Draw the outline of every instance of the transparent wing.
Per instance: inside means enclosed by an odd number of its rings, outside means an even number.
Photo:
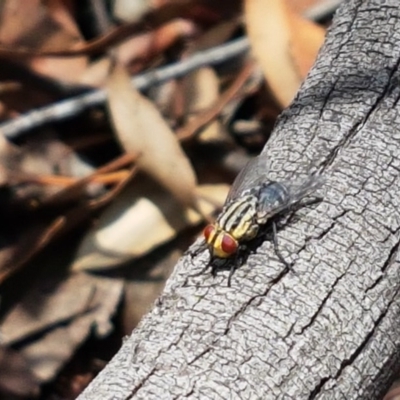
[[[258,156],[246,163],[244,168],[240,171],[232,185],[227,197],[226,203],[228,203],[233,199],[241,194],[245,190],[258,185],[266,181],[267,181],[267,169],[264,160]]]
[[[265,221],[271,217],[281,212],[286,209],[289,209],[306,197],[312,194],[323,185],[324,181],[323,177],[320,175],[313,175],[302,181],[298,182],[294,181],[280,182],[274,182],[265,184],[260,190],[259,197],[258,218]]]

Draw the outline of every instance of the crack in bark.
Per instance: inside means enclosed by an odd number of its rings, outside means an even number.
[[[128,400],[132,398],[148,380],[157,370],[157,366],[154,366],[150,372],[137,384],[127,398],[126,396],[124,400]],[[160,350],[157,355],[156,359],[158,360],[161,356],[162,354],[167,352],[169,350],[174,346],[177,346],[178,344],[181,340],[186,332],[186,329],[182,329],[182,330],[176,340],[168,344],[169,345],[165,348]]]
[[[153,376],[157,369],[157,367],[153,367],[149,373],[135,386],[131,392],[125,399],[126,400],[132,399],[135,394],[139,391],[150,378],[152,376]]]
[[[219,340],[219,336],[217,339],[213,341],[214,342],[209,345],[211,346],[207,348],[194,357],[191,361],[188,362],[188,365],[192,365],[202,357],[211,351],[212,349],[211,347]]]
[[[367,121],[376,109],[382,100],[383,99],[389,97],[389,92],[399,85],[397,84],[392,82],[393,76],[398,72],[400,64],[400,59],[397,59],[396,63],[394,65],[391,69],[387,82],[385,86],[370,109],[366,114],[359,125],[362,123],[363,125]]]
[[[342,278],[346,275],[347,271],[345,271],[345,272],[336,278],[332,286],[325,297],[324,298],[318,308],[314,314],[311,318],[309,323],[308,323],[303,327],[301,329],[300,333],[296,333],[296,335],[303,335],[306,330],[314,323],[318,316],[320,314],[326,303],[331,296],[335,288]],[[349,268],[351,264],[352,263],[350,263]]]
[[[324,97],[322,106],[321,107],[319,114],[318,121],[322,120],[322,115],[325,109],[325,107],[330,99],[331,94],[335,92],[336,88],[336,84],[338,81],[338,79],[335,79],[334,83],[333,81],[328,91]]]
[[[231,326],[234,320],[240,315],[244,313],[247,309],[254,301],[262,298],[267,296],[269,292],[275,284],[276,284],[285,276],[289,273],[291,272],[289,268],[284,268],[278,275],[269,282],[269,285],[267,289],[262,293],[252,297],[229,318],[227,322],[227,325],[223,334],[223,335],[227,335],[229,332],[231,328]]]
[[[319,234],[316,236],[312,236],[306,239],[304,247],[302,245],[302,250],[304,250],[306,244],[307,244],[312,240],[319,240],[321,239],[333,229],[337,222],[339,218],[343,217],[345,215],[350,211],[348,210],[344,210],[332,218],[332,221],[330,225],[326,228]]]
[[[391,306],[397,297],[399,293],[399,289],[397,289],[392,298],[385,308],[384,312],[380,316],[375,323],[371,331],[366,335],[364,340],[360,344],[350,357],[345,359],[341,362],[340,366],[337,372],[334,376],[330,375],[321,379],[319,383],[310,394],[307,400],[315,400],[316,396],[320,394],[324,387],[327,382],[332,379],[336,381],[342,373],[345,368],[350,365],[354,363],[354,362],[368,344],[372,338],[381,323],[389,311]]]
[[[389,253],[389,254],[381,268],[381,270],[382,274],[365,290],[364,300],[366,295],[370,290],[372,290],[382,281],[384,277],[384,273],[387,269],[396,259],[400,246],[400,239],[398,239],[398,240],[392,248]]]
[[[343,217],[345,215],[350,211],[348,210],[344,210],[334,217],[332,217],[332,223],[319,234],[316,236],[307,236],[304,241],[303,245],[295,252],[299,254],[303,251],[304,251],[308,244],[313,240],[319,240],[321,239],[327,234],[331,231],[336,224],[339,218]],[[294,267],[296,262],[294,259],[292,267]]]

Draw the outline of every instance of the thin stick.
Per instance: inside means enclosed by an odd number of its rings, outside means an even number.
[[[11,139],[16,138],[23,133],[51,122],[61,121],[74,116],[86,109],[93,106],[101,104],[106,100],[106,94],[104,90],[95,90],[95,91],[64,100],[57,103],[34,110],[20,116],[10,121],[0,124],[0,130],[7,138]],[[247,38],[241,38],[225,44],[200,52],[185,60],[140,75],[132,79],[132,83],[137,89],[142,90],[174,78],[181,77],[194,70],[207,65],[215,65],[223,62],[249,51],[249,43]],[[324,0],[320,6],[309,9],[306,16],[314,20],[318,20],[330,15],[343,0]]]
[[[0,124],[0,130],[7,138],[12,139],[17,138],[22,133],[51,122],[61,121],[65,119],[70,118],[90,107],[102,104],[106,98],[106,93],[103,89],[94,91],[68,99],[28,112],[13,120]],[[194,70],[207,65],[213,65],[221,63],[246,52],[249,48],[249,44],[247,38],[242,38],[214,48],[200,52],[187,59],[140,75],[132,79],[132,83],[137,89],[142,90],[146,89],[154,85],[162,83],[173,78],[181,77]]]
[[[245,66],[231,85],[216,101],[213,106],[199,114],[196,118],[189,122],[177,131],[177,136],[179,140],[187,140],[221,113],[228,102],[238,94],[251,75],[254,69],[253,63],[247,63]]]

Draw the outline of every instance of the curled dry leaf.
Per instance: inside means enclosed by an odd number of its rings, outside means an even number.
[[[146,254],[156,247],[175,237],[180,231],[189,226],[201,222],[201,215],[188,209],[184,213],[178,202],[171,196],[157,188],[143,191],[142,195],[138,195],[138,188],[131,186],[116,199],[102,215],[95,229],[88,232],[79,249],[72,266],[73,270],[97,270],[113,268],[123,263]],[[210,202],[200,199],[199,204],[204,214],[211,215],[215,208],[211,202],[223,205],[229,188],[228,184],[199,186],[198,193],[200,197],[210,199]]]
[[[176,137],[153,104],[133,87],[130,82],[129,76],[123,67],[116,65],[109,78],[107,86],[108,96],[108,105],[116,134],[124,149],[129,153],[141,154],[136,163],[141,170],[145,171],[169,191],[183,204],[189,206],[195,206],[196,202],[195,193],[196,179],[195,174],[190,162],[183,151]]]
[[[315,57],[318,50],[323,41],[324,35],[323,29],[306,22],[298,22],[302,19],[289,10],[286,4],[286,0],[245,0],[245,13],[247,29],[253,51],[262,68],[267,82],[275,98],[283,109],[289,105],[297,91],[305,75],[305,69],[311,67],[310,56]],[[308,27],[307,32],[303,33],[304,26]],[[303,45],[299,42],[303,40],[308,40]],[[313,40],[309,40],[310,36],[316,36]],[[302,61],[304,56],[309,61]],[[309,28],[313,25],[314,29]]]

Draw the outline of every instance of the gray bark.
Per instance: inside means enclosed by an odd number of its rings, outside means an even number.
[[[265,240],[234,275],[231,289],[226,286],[227,272],[221,272],[215,279],[208,272],[196,277],[208,258],[206,252],[194,258],[189,254],[180,260],[160,299],[114,358],[78,399],[113,399],[377,399],[382,397],[393,379],[399,360],[399,310],[400,270],[398,253],[400,241],[400,79],[400,6],[397,0],[352,0],[344,2],[338,12],[316,63],[292,105],[281,115],[273,136],[262,154],[272,179],[283,180],[306,173],[311,165],[322,169],[326,179],[324,201],[313,208],[304,208],[278,233],[280,248],[284,256],[294,262],[294,272],[286,272],[274,253],[271,240]]]

